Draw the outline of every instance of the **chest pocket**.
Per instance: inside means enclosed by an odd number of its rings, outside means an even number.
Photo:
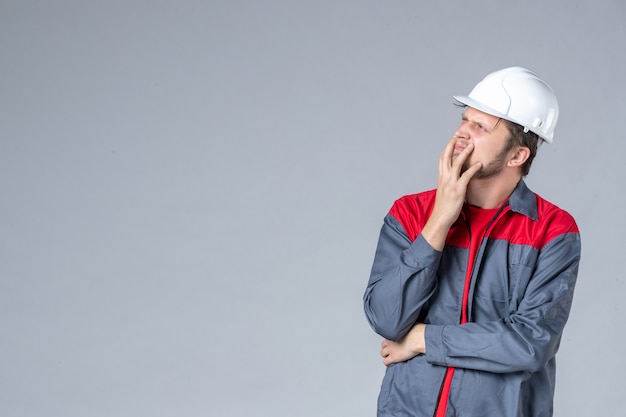
[[[478,322],[496,320],[506,317],[515,312],[524,294],[525,290],[532,275],[537,255],[536,249],[525,245],[516,245],[504,240],[489,240],[486,245],[474,277],[472,300],[471,311],[472,321]]]

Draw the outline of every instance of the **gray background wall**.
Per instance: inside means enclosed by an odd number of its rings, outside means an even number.
[[[450,96],[466,92],[487,73],[509,65],[526,65],[548,80],[561,100],[561,117],[554,144],[542,148],[527,182],[537,192],[570,211],[577,218],[583,237],[583,259],[573,311],[560,350],[555,416],[623,416],[624,318],[624,154],[626,2],[618,1],[309,1],[69,1],[1,0],[0,15],[0,416],[373,416],[383,367],[378,354],[380,338],[370,331],[360,306],[382,219],[395,197],[435,187],[438,155],[460,119]]]

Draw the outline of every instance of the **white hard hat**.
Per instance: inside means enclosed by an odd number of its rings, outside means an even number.
[[[473,88],[468,96],[454,96],[455,100],[461,103],[497,117],[505,119],[523,126],[526,133],[529,129],[550,144],[553,140],[554,129],[558,119],[559,111],[558,101],[551,87],[528,69],[520,67],[510,67],[489,74]]]

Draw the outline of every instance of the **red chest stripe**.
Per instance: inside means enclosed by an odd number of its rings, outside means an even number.
[[[504,239],[514,244],[529,245],[539,249],[543,247],[554,238],[565,233],[579,233],[578,228],[573,218],[566,212],[540,197],[536,195],[539,221],[535,221],[522,214],[513,212],[508,207],[503,211],[488,233],[488,237],[492,239]],[[434,206],[436,189],[418,194],[411,195],[399,198],[389,212],[402,226],[408,237],[413,241],[417,238],[430,215]],[[469,236],[463,220],[459,219],[452,227],[447,237],[447,244],[458,247],[469,248]],[[505,218],[509,221],[501,221]]]

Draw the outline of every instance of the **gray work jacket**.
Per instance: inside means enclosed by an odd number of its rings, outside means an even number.
[[[384,221],[364,299],[365,314],[373,330],[388,340],[399,340],[418,322],[426,323],[426,354],[387,367],[378,401],[378,416],[400,416],[433,417],[447,367],[456,367],[448,400],[446,416],[489,417],[546,417],[552,415],[555,380],[555,357],[571,306],[581,252],[579,231],[571,215],[531,192],[521,180],[515,190],[490,223],[478,251],[471,276],[468,304],[468,323],[459,325],[471,236],[463,212],[450,230],[443,251],[434,250],[423,238],[420,233],[433,208],[436,190],[403,197],[396,201]]]

